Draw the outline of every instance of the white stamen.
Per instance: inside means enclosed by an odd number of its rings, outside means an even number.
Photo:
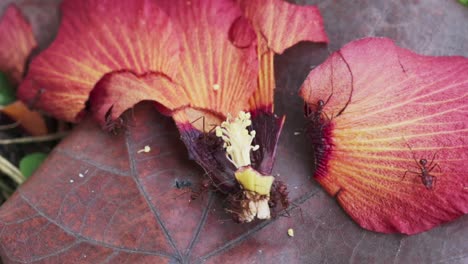
[[[270,219],[270,211],[268,203],[268,199],[263,199],[256,202],[257,210],[257,218],[260,219]]]
[[[250,150],[254,151],[259,149],[259,145],[251,146],[252,142],[256,134],[253,130],[249,132],[247,128],[252,124],[250,113],[246,113],[241,111],[238,116],[233,120],[229,113],[226,121],[222,122],[221,126],[216,126],[216,136],[222,138],[225,143],[223,145],[226,150],[226,157],[238,168],[249,165],[251,164],[250,157]]]

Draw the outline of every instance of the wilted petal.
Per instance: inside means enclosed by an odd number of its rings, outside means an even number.
[[[336,196],[338,201],[354,220],[367,229],[388,233],[397,232],[412,234],[424,231],[440,224],[454,219],[468,212],[468,173],[465,164],[468,159],[468,118],[468,80],[465,75],[468,70],[468,59],[461,57],[438,57],[422,56],[394,45],[391,40],[380,38],[369,38],[350,43],[334,54],[324,63],[311,72],[301,91],[301,95],[314,111],[309,115],[311,138],[315,144],[316,158],[320,161],[314,177],[331,195]],[[435,184],[423,183],[419,159],[427,159],[429,174],[436,177]],[[320,116],[317,112],[318,100],[328,100]]]
[[[328,39],[324,29],[323,20],[317,6],[301,6],[289,3],[282,0],[237,0],[245,15],[252,23],[257,33],[258,43],[259,69],[258,87],[255,93],[250,100],[250,109],[262,109],[268,112],[273,112],[274,92],[275,85],[274,68],[274,55],[283,53],[284,50],[302,41],[320,42],[327,43]]]
[[[58,35],[49,48],[32,61],[25,83],[20,87],[19,96],[26,101],[32,100],[40,89],[43,91],[37,106],[59,118],[75,122],[79,112],[84,108],[90,92],[98,81],[106,74],[115,71],[126,70],[140,75],[149,72],[162,72],[169,76],[174,76],[177,71],[180,48],[178,36],[167,16],[156,5],[154,1],[136,0],[88,0],[80,1],[66,0],[62,5],[62,20]]]
[[[27,59],[31,52],[37,45],[30,25],[25,19],[18,8],[14,5],[9,5],[0,21],[0,71],[6,73],[14,84],[19,83],[22,78]]]

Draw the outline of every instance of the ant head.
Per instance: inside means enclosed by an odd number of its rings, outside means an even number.
[[[425,166],[427,164],[427,160],[425,159],[420,159],[419,163],[423,166]]]
[[[325,102],[321,99],[319,99],[317,103],[318,107],[321,108],[325,105]]]

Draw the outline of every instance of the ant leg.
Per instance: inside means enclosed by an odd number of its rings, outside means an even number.
[[[428,172],[431,172],[436,166],[439,170],[439,173],[442,171],[441,168],[438,163],[435,163],[433,166],[428,169]]]
[[[188,193],[189,192],[191,191],[185,191],[179,194],[174,196],[173,199],[175,200]],[[191,200],[190,198],[189,203]]]
[[[428,167],[432,167],[431,166],[433,163],[437,154],[440,150],[439,150],[435,152],[432,158],[430,163],[429,163]]]
[[[217,125],[216,125],[213,124],[209,125],[213,127],[207,132],[209,133],[213,132],[217,126]]]
[[[419,168],[422,170],[423,169],[418,161],[415,156],[415,154],[413,150],[409,144],[403,136],[403,139],[410,150],[412,154],[412,156],[414,160],[418,167]]]
[[[421,173],[408,170],[406,171],[405,172],[401,180],[402,182],[406,176],[407,173],[411,173],[415,174],[419,176],[422,176],[420,175]]]
[[[189,123],[193,124],[201,119],[204,121],[202,121],[203,127],[203,131],[205,134],[205,116],[201,116],[199,117]]]
[[[203,126],[203,133],[206,133],[205,128],[205,117],[204,115],[202,120]]]
[[[304,100],[304,104],[303,108],[304,114],[306,118],[310,117],[310,116],[312,112],[310,108],[306,102]]]
[[[302,223],[306,222],[304,220],[302,208],[300,207],[301,206],[295,203],[292,203],[292,205],[299,209],[301,217],[301,219]]]

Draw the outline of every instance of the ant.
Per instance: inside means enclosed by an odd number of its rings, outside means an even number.
[[[350,95],[344,106],[340,109],[336,115],[332,115],[331,119],[323,110],[324,108],[329,102],[333,96],[334,92],[334,69],[332,63],[331,70],[331,76],[330,80],[331,84],[331,89],[330,94],[326,100],[319,99],[315,106],[315,111],[312,110],[309,104],[305,103],[304,108],[304,112],[306,117],[315,125],[318,123],[327,123],[331,121],[335,117],[337,117],[344,113],[346,109],[351,102],[351,99],[354,88],[354,77],[352,73],[351,69],[348,63],[343,56],[340,51],[337,51],[337,54],[341,57],[347,68],[350,74],[350,78],[351,78],[350,82],[351,84]]]
[[[193,188],[191,191],[192,193],[190,197],[190,201],[193,201],[198,199],[198,198],[209,190],[212,184],[211,183],[211,179],[209,178],[205,178],[201,183],[201,184],[198,191],[195,191]]]
[[[438,167],[440,171],[441,170],[440,165],[439,167],[438,163],[434,163],[435,155],[436,157],[437,151],[433,156],[431,161],[428,165],[427,163],[429,162],[425,159],[420,159],[418,162],[416,158],[415,157],[413,152],[413,158],[417,165],[420,171],[421,172],[417,172],[409,170],[405,171],[402,180],[404,179],[407,173],[412,173],[418,175],[418,177],[420,177],[423,184],[426,188],[428,190],[432,190],[435,185],[437,180],[436,176],[429,174],[435,169],[433,168]],[[411,151],[412,151],[412,149],[408,143],[407,144]]]
[[[175,182],[175,186],[177,189],[181,189],[190,187],[192,186],[192,182],[188,180],[180,180],[182,181],[176,180]]]
[[[109,132],[115,135],[117,135],[121,129],[125,127],[124,121],[122,117],[118,117],[117,119],[113,120],[112,119],[112,112],[114,105],[112,105],[108,110],[105,115],[105,122],[104,129]]]

